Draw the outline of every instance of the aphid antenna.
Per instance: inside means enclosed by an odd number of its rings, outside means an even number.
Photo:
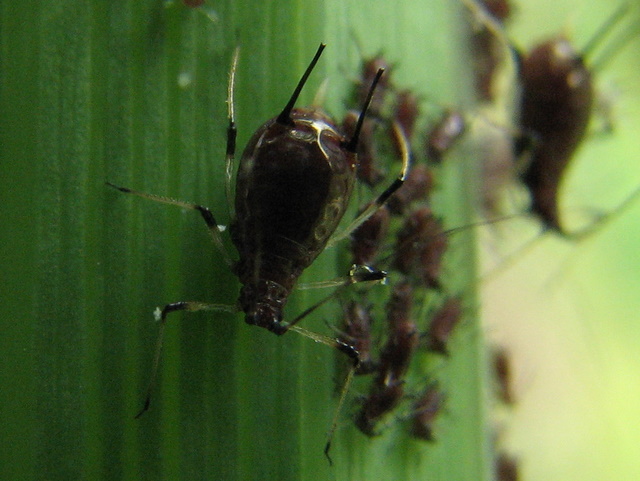
[[[573,241],[582,241],[601,231],[605,227],[625,213],[637,200],[640,195],[640,186],[637,186],[612,212],[605,214],[600,214],[592,224],[582,229],[575,233],[569,233],[562,235]]]
[[[349,36],[351,40],[355,46],[358,56],[361,62],[367,62],[375,59],[384,57],[384,50],[381,48],[377,50],[374,54],[369,56],[365,54],[365,48],[355,29],[351,28],[349,30]],[[350,80],[352,83],[356,84],[360,83],[360,80],[352,77]],[[396,64],[388,64],[389,69],[392,71],[396,68]]]
[[[288,125],[292,125],[293,121],[291,118],[291,113],[300,94],[308,78],[313,70],[327,44],[321,43],[318,48],[311,62],[300,79],[290,99],[276,120],[279,124]]]
[[[487,273],[480,276],[476,281],[480,283],[488,283],[513,266],[536,246],[541,239],[553,231],[543,225],[540,233],[527,241],[521,246],[512,252],[495,267],[494,267]]]
[[[410,167],[410,157],[409,144],[405,134],[402,128],[396,121],[392,121],[391,126],[391,131],[393,135],[397,140],[397,144],[401,151],[402,163],[402,169],[400,174],[388,188],[384,191],[358,216],[340,233],[333,236],[327,244],[327,247],[331,247],[340,241],[348,237],[370,217],[378,210],[382,207],[392,194],[396,192],[404,183],[408,175]],[[357,140],[356,136],[359,132],[358,129],[354,135],[357,147]],[[369,103],[373,91],[371,91],[368,99]],[[361,119],[364,119],[363,114],[361,114]],[[360,118],[358,123],[361,125]]]

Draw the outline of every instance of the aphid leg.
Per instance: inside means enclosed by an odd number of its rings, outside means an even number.
[[[640,197],[640,187],[636,187],[611,213],[596,214],[596,219],[591,224],[575,233],[563,233],[563,237],[573,240],[579,241],[591,236],[598,232],[611,222],[625,213],[628,208]]]
[[[339,401],[335,411],[333,419],[327,437],[327,441],[325,445],[324,452],[330,465],[332,465],[332,461],[329,455],[333,435],[337,427],[339,416],[355,373],[360,363],[360,357],[358,352],[353,346],[338,339],[318,334],[295,325],[289,325],[288,329],[311,339],[337,349],[339,351],[347,355],[353,363],[348,373],[342,388]]]
[[[150,194],[119,186],[107,181],[107,185],[116,189],[124,193],[130,194],[157,202],[177,206],[186,209],[195,210],[200,213],[208,227],[214,244],[223,256],[225,262],[231,267],[233,263],[229,254],[224,246],[220,233],[222,229],[211,212],[208,208],[200,205],[177,200],[167,197]]]
[[[160,361],[162,349],[167,315],[172,312],[179,311],[187,311],[191,312],[202,311],[218,311],[235,313],[239,310],[234,306],[221,304],[210,304],[198,302],[178,302],[166,305],[161,311],[159,308],[155,311],[156,319],[160,322],[160,326],[156,346],[152,367],[152,371],[149,382],[143,408],[136,414],[135,419],[137,419],[149,409],[152,389],[154,388]]]
[[[379,270],[370,266],[354,264],[349,271],[348,275],[329,280],[302,284],[296,286],[296,290],[307,290],[312,289],[333,287],[338,288],[358,283],[367,282],[378,282],[384,284],[388,276],[387,272],[383,270]],[[331,295],[334,296],[335,292]]]
[[[630,5],[627,3],[623,3],[605,22],[582,49],[581,56],[584,62],[602,43],[602,42],[606,37],[618,23],[618,22],[624,18],[630,9]],[[605,52],[609,58],[613,52],[609,49]],[[615,51],[619,51],[621,45],[617,45]],[[594,64],[590,67],[594,70]]]
[[[400,125],[394,120],[391,125],[391,132],[395,138],[394,141],[400,149],[402,161],[402,169],[400,174],[388,188],[384,191],[346,228],[341,232],[333,236],[328,242],[327,247],[331,247],[339,241],[349,236],[378,210],[382,207],[392,194],[396,192],[404,183],[408,175],[410,167],[410,156],[408,144],[405,133]],[[354,139],[358,134],[360,129],[356,128],[356,134],[354,134]]]
[[[333,465],[332,460],[329,454],[334,433],[337,428],[339,416],[351,383],[358,367],[360,363],[359,358],[354,360],[354,364],[349,370],[348,374],[340,394],[340,396],[329,431],[327,435],[327,441],[324,449],[324,453],[330,465]]]
[[[232,64],[229,74],[229,79],[227,100],[228,112],[228,121],[225,166],[225,193],[227,201],[230,218],[234,218],[234,208],[232,192],[232,176],[235,157],[237,130],[235,122],[234,100],[235,77],[239,54],[239,47],[237,47],[234,53]]]

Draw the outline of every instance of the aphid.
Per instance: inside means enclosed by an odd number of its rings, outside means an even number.
[[[558,191],[569,162],[585,136],[594,103],[593,73],[585,61],[598,43],[622,17],[628,9],[622,7],[599,30],[582,52],[578,52],[567,39],[561,36],[541,43],[520,58],[518,76],[521,86],[521,97],[519,110],[518,127],[533,139],[527,166],[521,177],[531,195],[531,211],[540,218],[546,228],[564,235],[569,235],[561,225],[558,209]]]
[[[205,0],[183,0],[184,5],[190,7],[198,7],[202,6],[205,2]]]
[[[422,207],[408,214],[404,224],[398,233],[394,254],[393,267],[420,285],[430,288],[438,289],[440,285],[440,274],[443,256],[447,249],[448,241],[441,224],[428,207]]]
[[[362,124],[357,153],[358,157],[357,176],[359,180],[364,182],[369,186],[374,187],[384,180],[385,175],[382,169],[379,168],[378,149],[375,133],[379,120],[373,118],[367,117]],[[352,135],[355,131],[359,117],[359,113],[350,110],[345,116],[342,125],[345,135]]]
[[[464,133],[466,129],[466,122],[463,116],[458,112],[447,108],[436,124],[430,130],[427,135],[426,142],[426,150],[428,160],[435,163],[440,163],[444,155],[451,149]]]
[[[368,94],[369,86],[379,70],[382,69],[387,73],[380,81],[371,101],[369,108],[369,114],[373,117],[381,117],[389,92],[392,88],[391,78],[390,74],[392,67],[382,55],[378,55],[363,61],[360,78],[356,84],[355,89],[355,95],[356,105],[362,105]]]
[[[502,452],[500,452],[495,462],[495,472],[497,481],[517,481],[520,479],[519,472],[519,463],[514,457]]]
[[[503,46],[484,18],[484,22],[478,22],[471,36],[472,56],[474,67],[474,76],[476,92],[480,100],[489,102],[493,101],[495,96],[494,87],[494,80],[498,69],[505,56],[505,50]],[[498,26],[507,21],[511,13],[511,6],[509,0],[479,0],[475,6],[467,2],[470,9],[477,14],[479,9],[483,10],[491,21]]]
[[[500,401],[507,405],[513,405],[515,402],[515,398],[512,386],[512,373],[510,357],[507,351],[502,348],[498,348],[493,353],[492,364],[494,377],[497,383],[497,396]]]
[[[393,118],[402,128],[407,138],[411,139],[413,135],[416,122],[420,113],[418,97],[411,90],[403,90],[396,94]]]
[[[355,375],[365,375],[370,374],[376,370],[378,365],[377,361],[372,358],[371,333],[372,320],[371,313],[371,306],[366,306],[359,302],[350,301],[344,309],[343,325],[340,337],[343,342],[354,347],[357,351],[359,355],[359,363],[356,368]]]
[[[435,440],[434,432],[434,423],[444,404],[445,397],[435,384],[428,386],[415,402],[413,406],[413,411],[411,417],[411,432],[412,436],[425,441],[432,442]]]
[[[379,365],[370,393],[364,401],[360,410],[356,416],[355,424],[365,435],[372,436],[379,434],[375,429],[378,422],[398,405],[404,396],[404,379],[419,342],[419,333],[411,315],[413,300],[413,290],[410,284],[406,282],[401,282],[395,285],[387,309],[387,318],[389,326],[388,338],[381,351]]]
[[[363,101],[366,97],[372,80],[380,68],[387,73],[379,82],[371,100],[368,111],[368,116],[363,123],[358,152],[359,162],[357,173],[358,179],[373,187],[380,183],[385,177],[385,173],[379,166],[378,143],[374,132],[381,126],[384,116],[385,105],[388,103],[389,93],[392,88],[390,77],[391,66],[382,55],[378,55],[362,61],[360,77],[355,83],[353,97],[357,106],[361,106]],[[350,110],[343,121],[343,128],[348,136],[354,129],[358,115]],[[397,141],[395,134],[391,132],[392,140]]]
[[[448,342],[451,335],[462,317],[462,305],[459,298],[454,297],[446,300],[443,304],[432,317],[428,331],[424,334],[426,348],[431,351],[444,355],[448,355]]]
[[[237,306],[225,306],[196,302],[177,302],[165,306],[158,315],[161,325],[149,390],[141,414],[149,408],[151,388],[156,375],[162,346],[162,337],[167,315],[175,311],[196,311],[205,310],[235,312],[239,310],[245,313],[245,323],[261,327],[279,335],[291,330],[338,349],[352,358],[356,367],[358,360],[358,351],[340,340],[319,335],[295,325],[305,314],[300,315],[289,323],[283,322],[283,311],[290,293],[304,269],[310,265],[330,241],[347,236],[383,204],[390,195],[402,185],[408,169],[408,158],[404,159],[402,174],[338,237],[334,233],[348,205],[356,178],[357,149],[360,130],[370,99],[383,72],[378,71],[372,82],[354,134],[347,139],[327,114],[316,108],[295,108],[295,102],[326,45],[321,44],[282,112],[259,127],[247,144],[240,161],[236,180],[235,213],[230,226],[231,238],[238,252],[239,261],[229,263],[242,284]],[[224,253],[219,225],[207,207],[143,193],[109,184],[121,191],[156,201],[198,211],[204,219],[217,246]],[[228,98],[229,117],[226,161],[228,182],[235,153],[236,130],[233,108],[234,81],[237,58],[236,53],[230,75]]]
[[[485,8],[493,17],[502,22],[503,22],[509,18],[511,14],[512,7],[509,0],[481,0],[481,2]]]
[[[351,236],[351,250],[353,257],[353,264],[370,266],[374,264],[378,254],[383,246],[383,242],[387,235],[389,229],[390,217],[389,209],[385,206],[383,206],[366,220],[363,224],[354,231]],[[389,203],[396,197],[402,189],[402,187],[396,194],[389,199]],[[411,176],[409,174],[407,181]],[[403,187],[407,185],[406,182]]]
[[[404,385],[405,381],[403,379],[397,380],[394,379],[384,386],[379,386],[375,385],[363,403],[361,408],[355,418],[355,425],[362,433],[370,437],[376,436],[380,434],[375,428],[378,422],[386,415],[392,411],[397,407],[404,396]]]

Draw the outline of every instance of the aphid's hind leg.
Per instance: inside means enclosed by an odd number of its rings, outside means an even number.
[[[334,416],[327,437],[327,441],[325,445],[324,453],[330,465],[332,465],[332,461],[329,452],[334,433],[337,427],[339,416],[343,406],[355,373],[360,364],[360,355],[353,345],[347,343],[337,338],[333,338],[310,331],[296,325],[291,324],[287,326],[287,330],[292,331],[318,342],[334,348],[348,356],[352,363],[342,388],[337,406],[334,412]]]
[[[155,385],[162,349],[167,315],[176,311],[187,311],[191,312],[202,311],[219,311],[233,313],[238,311],[237,307],[231,305],[217,304],[210,304],[199,302],[176,302],[165,306],[161,311],[158,307],[155,313],[156,318],[160,323],[160,325],[152,367],[152,371],[148,386],[144,404],[142,409],[136,414],[135,419],[139,418],[142,414],[148,410],[150,405],[151,391]]]
[[[211,212],[208,208],[201,205],[186,202],[177,200],[167,197],[150,194],[119,186],[107,181],[107,185],[116,189],[124,193],[130,194],[157,202],[177,206],[186,209],[194,210],[200,213],[208,227],[214,243],[223,256],[226,263],[231,267],[233,263],[224,245],[220,232],[224,229],[220,226]]]

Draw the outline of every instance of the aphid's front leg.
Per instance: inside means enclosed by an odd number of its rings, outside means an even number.
[[[231,267],[233,263],[224,245],[220,232],[224,230],[207,207],[200,205],[177,200],[167,197],[150,194],[119,186],[107,181],[107,185],[116,189],[121,192],[134,195],[157,202],[177,206],[186,209],[194,210],[200,213],[208,227],[213,240],[214,244],[222,254],[225,261]]]

